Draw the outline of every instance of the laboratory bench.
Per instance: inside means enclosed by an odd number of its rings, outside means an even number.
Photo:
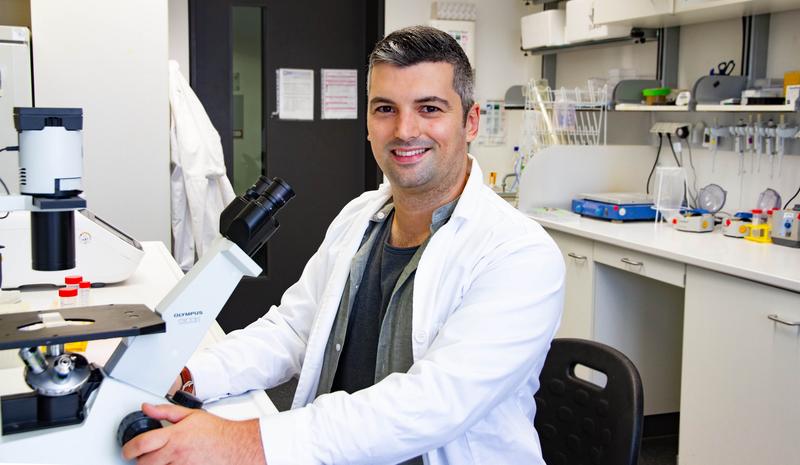
[[[132,276],[122,283],[108,285],[100,288],[92,288],[90,292],[90,305],[121,304],[144,304],[153,310],[159,302],[183,277],[183,273],[162,242],[141,242],[145,253],[139,266]],[[257,390],[240,395],[209,403],[205,407],[208,411],[230,419],[248,419],[276,413],[276,409],[264,391]],[[0,395],[4,395],[30,391],[23,378],[23,365],[14,351],[0,351]],[[54,309],[58,298],[56,289],[39,287],[34,290],[26,290],[22,292],[22,300],[19,304],[0,306],[0,313]],[[85,355],[90,361],[101,365],[105,363],[119,342],[119,338],[89,341]],[[224,333],[218,324],[214,323],[202,341],[201,348],[212,344],[223,337]],[[45,441],[47,436],[43,435],[41,440]]]
[[[800,402],[796,401],[800,386],[800,249],[758,243],[724,236],[719,229],[707,234],[676,231],[669,224],[644,222],[618,224],[589,218],[547,215],[530,215],[546,229],[562,250],[566,265],[565,309],[558,336],[588,338],[612,345],[633,359],[643,378],[646,415],[680,412],[679,465],[738,465],[795,463],[800,455]]]

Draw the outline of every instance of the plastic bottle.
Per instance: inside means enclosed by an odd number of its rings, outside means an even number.
[[[68,308],[78,306],[78,296],[79,288],[67,287],[58,290],[59,297],[59,304],[60,308]],[[78,342],[72,342],[64,345],[64,350],[67,352],[85,352],[89,341],[80,341]]]
[[[83,281],[79,283],[78,296],[78,306],[86,306],[90,305],[90,295],[91,283],[87,281]]]
[[[83,277],[79,275],[71,275],[65,277],[64,280],[67,289],[68,288],[72,288],[77,289],[79,288],[79,284],[83,281]]]
[[[59,305],[61,308],[68,307],[73,307],[77,305],[78,295],[78,288],[63,288],[58,290],[59,300]]]
[[[489,173],[489,186],[493,191],[498,192],[501,190],[497,184],[497,173],[493,171]]]

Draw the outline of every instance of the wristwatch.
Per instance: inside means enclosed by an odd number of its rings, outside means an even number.
[[[178,390],[184,391],[191,394],[194,394],[194,383],[192,378],[191,373],[185,366],[180,373],[181,382],[181,386]]]

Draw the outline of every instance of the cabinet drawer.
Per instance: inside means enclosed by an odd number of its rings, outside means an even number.
[[[573,262],[577,264],[587,264],[592,262],[593,258],[593,241],[557,231],[548,229],[548,233],[558,246],[567,262]]]
[[[599,242],[595,242],[594,255],[594,261],[600,263],[676,286],[685,287],[685,264],[628,249],[622,248]]]

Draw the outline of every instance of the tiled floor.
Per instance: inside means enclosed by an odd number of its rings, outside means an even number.
[[[640,451],[640,457],[638,465],[677,465],[678,443],[678,435],[672,435],[670,436],[664,436],[647,438],[643,439]]]

